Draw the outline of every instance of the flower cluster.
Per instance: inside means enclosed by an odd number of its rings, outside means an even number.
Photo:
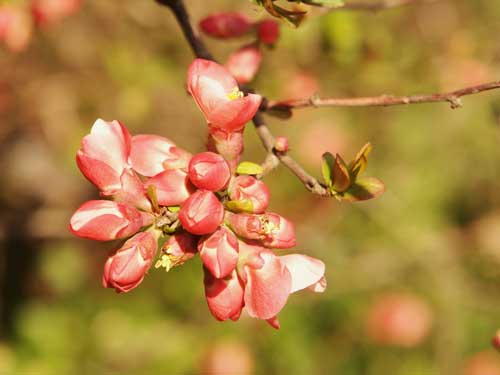
[[[30,0],[28,8],[22,4],[18,4],[0,5],[0,42],[3,42],[7,49],[13,52],[19,52],[25,49],[28,45],[32,36],[34,26],[39,27],[43,27],[51,25],[79,10],[82,0]]]
[[[326,285],[323,262],[305,255],[293,254],[279,256],[273,251],[295,247],[294,224],[278,214],[267,211],[270,195],[265,183],[238,166],[243,147],[243,131],[245,124],[256,114],[262,98],[253,94],[245,95],[239,91],[237,82],[223,66],[207,60],[197,59],[191,64],[188,74],[188,90],[204,115],[209,129],[208,151],[192,155],[165,138],[154,135],[131,135],[120,122],[97,120],[88,135],[83,138],[81,147],[77,154],[77,164],[86,178],[98,188],[103,199],[85,202],[73,215],[70,221],[70,230],[77,236],[101,241],[128,239],[107,260],[104,267],[103,285],[119,292],[127,292],[138,286],[153,263],[168,270],[184,263],[198,254],[203,264],[206,299],[211,312],[217,320],[238,320],[244,306],[250,316],[268,321],[275,328],[279,327],[277,317],[292,292],[307,288],[317,292],[323,291]]]
[[[250,43],[243,46],[230,55],[226,63],[226,67],[240,84],[245,84],[253,80],[258,71],[262,61],[261,45],[272,47],[277,42],[280,32],[278,23],[273,20],[264,20],[257,22],[253,22],[247,18],[244,14],[233,12],[226,13],[215,13],[201,20],[199,25],[202,32],[209,36],[220,39],[224,39],[239,38],[243,36],[250,35],[256,39]]]

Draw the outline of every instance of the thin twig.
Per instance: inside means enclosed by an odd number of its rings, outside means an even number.
[[[369,97],[347,98],[322,98],[314,97],[281,101],[265,101],[260,110],[266,110],[295,109],[311,107],[337,107],[341,106],[354,107],[387,106],[428,103],[441,102],[449,102],[452,109],[458,108],[462,106],[461,97],[479,93],[500,88],[500,81],[491,82],[469,87],[446,93],[426,94],[420,95],[400,96],[384,95]]]
[[[274,153],[274,147],[275,139],[270,130],[265,123],[261,114],[257,112],[253,119],[253,122],[257,133],[268,154],[268,158],[276,158],[299,178],[308,190],[315,194],[323,196],[332,196],[329,192],[319,181],[309,174],[292,158],[289,155],[281,153]],[[196,57],[214,60],[214,59],[194,29],[190,22],[189,15],[185,7],[183,0],[155,0],[160,4],[166,6],[171,9]]]

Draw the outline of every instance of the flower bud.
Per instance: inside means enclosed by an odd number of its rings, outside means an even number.
[[[267,209],[270,198],[270,194],[269,190],[263,181],[259,180],[252,176],[248,175],[240,175],[233,179],[230,184],[228,191],[230,199],[234,201],[242,201],[246,200],[250,201],[252,205],[253,213],[262,213]]]
[[[213,191],[223,190],[227,185],[231,176],[231,174],[229,166],[222,156],[212,152],[204,152],[194,156],[189,163],[189,177],[192,183],[198,188]]]
[[[77,153],[77,162],[78,166],[87,179],[95,185],[102,191],[106,193],[112,192],[121,188],[121,176],[127,165],[130,149],[130,135],[127,129],[117,121],[108,122],[98,119],[94,124],[89,135],[85,136],[82,140],[81,147]]]
[[[79,9],[81,5],[81,0],[32,0],[31,5],[32,14],[36,24],[42,26],[54,23],[69,15],[71,15]]]
[[[168,262],[165,266],[168,272],[172,267],[181,265],[190,259],[194,257],[197,252],[198,237],[186,232],[178,232],[169,237],[169,238],[162,248],[162,253],[167,256]]]
[[[237,235],[248,239],[259,240],[265,247],[274,248],[290,248],[295,246],[295,233],[293,223],[279,215],[274,213],[267,213],[259,215],[249,214],[235,214],[228,212],[226,214],[226,220]]]
[[[92,200],[84,203],[73,215],[70,220],[70,224],[69,228],[71,232],[80,237],[102,241],[108,241],[127,237],[137,232],[141,227],[151,224],[152,220],[152,216],[147,213],[142,213],[136,209],[127,205],[105,200]]]
[[[217,198],[212,192],[205,190],[198,190],[193,194],[183,203],[179,212],[179,219],[184,229],[193,234],[200,235],[209,234],[215,231],[222,222],[224,214],[224,208]]]
[[[152,177],[144,183],[146,187],[155,186],[156,196],[159,204],[165,206],[176,206],[182,204],[190,195],[194,191],[194,187],[190,184],[187,172],[180,169],[175,169],[171,170],[166,170]]]
[[[257,32],[259,40],[264,44],[268,45],[272,45],[276,42],[280,35],[279,25],[276,21],[272,20],[264,20],[259,23],[257,27]]]
[[[131,140],[130,163],[135,170],[141,174],[148,177],[157,175],[165,170],[186,168],[191,157],[190,153],[176,146],[173,142],[166,138],[160,136],[143,134],[134,136]]]
[[[238,261],[238,248],[239,250],[238,240],[235,235],[231,231],[224,227],[220,227],[218,230],[211,234],[202,238],[198,245],[201,259],[206,268],[217,278],[222,278],[228,276],[235,268]]]
[[[230,167],[232,174],[236,169],[244,147],[243,140],[243,131],[227,133],[216,128],[209,128],[209,135],[207,145],[208,150],[222,155]]]
[[[246,84],[253,80],[259,69],[262,61],[262,53],[259,48],[254,45],[250,45],[241,48],[229,56],[226,66],[229,71],[239,84]]]
[[[211,313],[217,320],[222,321],[229,319],[236,321],[239,317],[244,304],[243,303],[243,284],[235,270],[228,276],[220,279],[213,276],[211,272],[204,268],[205,274],[204,280],[206,300]]]
[[[228,12],[224,13],[219,13],[213,14],[201,20],[199,24],[201,30],[206,34],[212,37],[222,39],[235,38],[240,37],[249,32],[253,25],[251,21],[243,14],[234,12]]]
[[[492,340],[492,346],[499,351],[500,351],[500,330],[498,330]]]
[[[288,140],[286,137],[278,136],[280,137],[276,137],[274,147],[275,150],[279,152],[287,152],[289,148]]]
[[[141,283],[155,256],[157,249],[157,240],[153,234],[149,232],[141,232],[130,239],[113,255],[108,258],[105,264],[103,276],[103,286],[106,288],[115,288],[116,292],[127,292],[135,288]]]
[[[187,79],[187,87],[189,92],[195,100],[198,106],[203,113],[209,125],[229,133],[242,130],[247,122],[255,115],[259,108],[262,98],[261,96],[253,94],[244,95],[238,88],[238,84],[226,68],[212,61],[201,59],[196,59],[189,67]]]

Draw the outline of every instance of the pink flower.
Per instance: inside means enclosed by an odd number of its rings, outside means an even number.
[[[217,198],[212,192],[205,190],[198,190],[193,194],[183,203],[179,212],[179,219],[184,229],[192,234],[201,235],[213,233],[218,228],[222,221],[224,214],[224,208]]]
[[[240,175],[231,181],[228,191],[230,199],[234,201],[247,201],[251,202],[254,213],[262,213],[267,209],[270,198],[270,193],[265,183],[252,176],[246,175]]]
[[[134,171],[130,169],[125,169],[120,179],[121,183],[121,189],[106,193],[101,193],[102,198],[110,196],[116,202],[126,204],[141,209],[141,210],[151,212],[152,208],[151,203],[147,197],[145,188],[143,183]]]
[[[162,248],[162,253],[167,255],[170,262],[170,267],[181,265],[187,261],[195,256],[198,251],[197,249],[198,237],[186,232],[178,232],[169,237],[169,238]]]
[[[189,166],[189,177],[192,183],[198,188],[213,191],[223,190],[227,185],[231,176],[231,172],[229,166],[222,156],[212,152],[204,152],[194,156],[191,160]]]
[[[78,11],[81,5],[81,0],[32,0],[31,7],[33,16],[37,25],[46,25],[51,24],[60,20],[61,19]]]
[[[262,53],[259,48],[254,45],[250,45],[241,48],[229,56],[226,66],[228,70],[234,77],[239,84],[246,84],[253,80],[259,69],[262,61]]]
[[[238,248],[239,250],[238,240],[235,235],[231,231],[224,227],[221,227],[213,233],[202,238],[198,245],[201,259],[206,268],[217,278],[222,278],[228,276],[235,268],[238,261]]]
[[[92,200],[84,203],[73,215],[70,220],[70,230],[77,236],[94,240],[105,241],[113,240],[127,237],[137,232],[141,227],[151,224],[152,220],[152,216],[147,213],[141,212],[134,208],[129,206],[111,201],[99,200]]]
[[[206,298],[208,306],[212,314],[217,320],[222,321],[229,319],[236,321],[239,317],[244,304],[243,301],[243,297],[244,291],[242,282],[235,270],[228,276],[220,279],[213,276],[211,272],[204,268],[205,274],[204,281]]]
[[[228,12],[226,13],[215,13],[201,20],[199,24],[201,30],[206,34],[215,38],[219,38],[223,39],[240,37],[249,32],[253,25],[251,21],[243,14],[234,12]]]
[[[176,146],[173,142],[166,138],[154,135],[139,135],[132,137],[131,141],[130,162],[133,168],[142,175],[150,177],[159,174],[165,170],[172,169],[186,168],[191,157],[191,154]]]
[[[81,171],[89,181],[95,185],[102,191],[108,193],[121,188],[121,177],[123,172],[128,166],[128,160],[130,149],[130,135],[127,129],[117,121],[108,122],[98,119],[92,127],[91,133],[83,138],[81,147],[77,154],[77,163]]]
[[[257,27],[257,32],[259,40],[263,43],[268,45],[272,45],[276,42],[280,35],[279,25],[276,21],[272,20],[264,20],[259,23]]]
[[[181,204],[186,201],[190,195],[194,190],[194,188],[189,181],[187,172],[180,169],[174,169],[170,170],[166,170],[152,177],[144,183],[146,187],[151,185],[155,187],[157,199],[159,204],[165,206],[176,206]]]
[[[155,256],[157,249],[157,240],[153,234],[149,232],[141,232],[130,239],[113,255],[108,258],[104,266],[103,281],[103,286],[107,288],[115,288],[116,292],[127,292],[135,288],[141,283]]]
[[[228,223],[237,235],[248,239],[259,240],[265,247],[274,248],[290,248],[296,245],[294,226],[293,223],[279,215],[274,213],[267,213],[259,215],[251,214],[234,214],[227,211],[226,218]]]
[[[195,100],[210,126],[217,128],[229,133],[242,130],[247,122],[254,116],[258,109],[262,100],[261,96],[253,94],[245,96],[240,92],[236,81],[224,67],[212,61],[201,59],[196,59],[189,67],[187,82],[188,90]]]

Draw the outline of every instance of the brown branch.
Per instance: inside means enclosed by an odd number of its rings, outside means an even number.
[[[273,152],[275,139],[270,130],[265,123],[261,113],[257,112],[253,119],[253,122],[257,133],[268,154],[268,158],[276,158],[301,180],[308,190],[316,194],[323,196],[331,196],[330,192],[316,179],[310,175],[292,158],[286,154]],[[214,60],[214,59],[193,27],[190,22],[189,16],[184,4],[183,0],[155,0],[160,4],[166,6],[171,9],[187,40],[196,57]]]
[[[261,107],[262,111],[273,110],[288,110],[311,107],[342,107],[340,106],[355,107],[389,106],[441,102],[449,102],[452,109],[458,108],[462,106],[461,97],[476,94],[483,92],[500,88],[500,81],[495,81],[474,86],[467,87],[462,89],[446,93],[400,96],[384,95],[369,97],[347,98],[322,98],[314,97],[281,101],[265,101]]]

